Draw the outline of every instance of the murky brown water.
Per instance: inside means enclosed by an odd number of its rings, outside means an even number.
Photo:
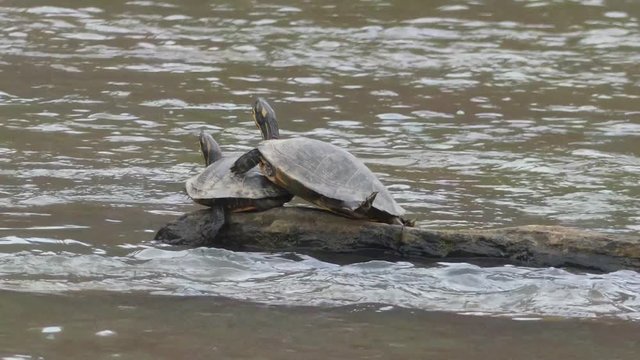
[[[530,224],[557,224],[611,232],[640,231],[640,3],[633,1],[578,0],[504,1],[345,1],[301,2],[101,1],[0,1],[0,284],[3,314],[0,323],[0,356],[73,357],[76,349],[98,348],[96,357],[119,353],[126,358],[183,357],[192,346],[201,350],[212,332],[219,338],[216,355],[227,358],[312,357],[330,353],[336,358],[469,357],[463,345],[477,340],[484,358],[557,358],[567,354],[596,359],[615,350],[623,360],[640,349],[629,337],[637,324],[572,321],[523,323],[491,318],[458,318],[453,312],[546,318],[551,317],[640,319],[640,275],[630,272],[596,275],[514,267],[482,268],[465,264],[441,264],[427,268],[404,263],[371,262],[340,266],[305,257],[300,262],[270,254],[249,254],[210,250],[177,251],[148,247],[154,230],[177,215],[196,208],[182,192],[182,183],[202,168],[196,133],[207,128],[226,150],[247,150],[260,139],[250,118],[249,105],[256,96],[265,96],[275,106],[284,136],[306,135],[342,146],[365,160],[422,227],[472,228]],[[247,317],[228,333],[211,319],[210,306],[234,319],[250,313],[260,319],[260,331],[255,334]],[[425,345],[417,335],[427,328],[443,343]],[[174,347],[165,353],[162,340],[149,341],[158,328]],[[108,319],[112,336],[97,336],[99,319]],[[550,353],[525,351],[529,335],[533,343]],[[503,336],[508,328],[512,341],[492,341],[492,335]],[[41,334],[46,326],[62,326],[59,332]],[[398,347],[381,349],[381,337]],[[448,311],[441,316],[423,311]],[[375,312],[390,305],[393,311]]]
[[[149,296],[86,293],[73,297],[8,294],[0,298],[0,316],[11,319],[0,330],[0,355],[31,354],[34,358],[101,359],[123,358],[130,359],[350,359],[568,359],[636,359],[639,345],[638,324],[613,321],[568,321],[553,319],[542,322],[520,321],[419,312],[401,309],[376,312],[376,307],[342,308],[288,308],[229,303],[218,299],[190,297],[178,299]],[[23,314],[28,320],[17,320],[15,314]],[[24,314],[24,307],[32,307],[28,314]],[[23,359],[15,355],[7,358]]]

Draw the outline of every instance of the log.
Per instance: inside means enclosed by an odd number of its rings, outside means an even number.
[[[281,207],[262,212],[226,214],[226,223],[217,233],[211,230],[211,223],[220,216],[220,212],[207,209],[198,210],[184,215],[160,229],[154,240],[176,244],[195,246],[203,245],[244,251],[294,251],[300,253],[328,252],[333,253],[356,253],[363,252],[407,259],[439,260],[446,259],[495,259],[521,265],[545,267],[572,267],[606,272],[626,269],[640,271],[640,237],[634,235],[608,234],[584,231],[566,227],[534,225],[482,230],[433,230],[398,226],[344,218],[322,210],[298,207]]]

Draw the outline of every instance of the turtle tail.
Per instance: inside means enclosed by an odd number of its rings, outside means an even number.
[[[237,175],[241,175],[245,173],[260,163],[260,153],[258,149],[254,149],[241,156],[236,160],[231,168],[231,172]]]

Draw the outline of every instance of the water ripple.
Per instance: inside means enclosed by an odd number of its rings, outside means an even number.
[[[62,253],[55,254],[24,251],[10,256],[0,256],[1,289],[34,292],[68,292],[92,290],[111,291],[139,291],[162,295],[182,295],[219,296],[268,304],[334,306],[377,303],[417,309],[515,316],[528,315],[578,317],[610,316],[640,320],[640,274],[628,270],[606,274],[577,274],[554,268],[538,269],[511,266],[486,268],[460,263],[441,263],[436,267],[425,268],[402,262],[371,261],[342,266],[323,262],[308,256],[296,255],[299,260],[291,260],[277,254],[241,253],[215,249],[201,249],[170,251],[147,247],[124,257]]]
[[[0,205],[2,214],[49,213],[53,224],[75,224],[78,216],[94,215],[85,243],[110,253],[115,241],[135,244],[150,237],[149,227],[194,207],[183,193],[183,182],[203,168],[197,135],[201,128],[212,133],[225,151],[248,151],[261,140],[250,115],[250,104],[257,95],[274,103],[283,137],[309,136],[344,147],[365,161],[420,226],[434,228],[476,228],[540,223],[626,233],[640,232],[640,155],[638,145],[640,36],[636,3],[583,0],[506,1],[497,7],[492,2],[462,1],[448,5],[424,3],[419,8],[400,1],[275,4],[240,2],[168,2],[134,0],[116,6],[79,4],[52,0],[45,5],[15,2],[0,5],[0,73]],[[6,288],[27,289],[114,289],[221,295],[277,304],[383,302],[416,308],[587,316],[603,313],[637,318],[637,277],[623,272],[604,276],[578,275],[547,269],[457,267],[449,263],[428,270],[406,264],[372,263],[340,267],[305,258],[303,262],[285,262],[262,255],[247,260],[250,255],[206,252],[215,259],[198,258],[198,253],[143,253],[121,258],[94,253],[89,257],[69,243],[44,244],[48,232],[64,232],[37,216],[0,216],[5,263],[25,261],[35,273],[27,280],[18,277],[18,269],[3,283]],[[70,247],[77,253],[57,254],[59,274],[77,274],[70,259],[118,276],[101,279],[99,271],[82,273],[90,280],[76,284],[62,276],[57,283],[47,280],[50,258],[33,252],[13,253],[13,248]],[[136,211],[131,222],[115,223],[122,233],[94,231],[123,208]],[[186,280],[174,274],[182,271],[194,278]],[[148,277],[131,278],[130,269]],[[97,204],[99,212],[86,211]]]

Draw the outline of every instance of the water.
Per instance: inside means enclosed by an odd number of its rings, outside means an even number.
[[[341,265],[321,261],[305,255],[246,253],[217,249],[192,249],[179,251],[151,248],[134,251],[125,256],[110,256],[95,248],[92,253],[73,248],[91,246],[80,242],[59,240],[56,247],[66,250],[57,252],[44,250],[20,251],[0,257],[0,267],[3,271],[0,288],[12,291],[61,294],[92,291],[141,292],[157,295],[218,297],[276,305],[303,306],[334,306],[378,304],[382,307],[398,307],[468,314],[533,318],[559,316],[583,318],[612,317],[635,320],[640,319],[640,279],[635,271],[620,271],[604,275],[575,274],[559,269],[535,269],[510,266],[484,267],[462,263],[443,263],[427,268],[404,262],[370,261]],[[4,238],[4,243],[42,245],[50,245],[50,241],[37,238],[16,238]]]
[[[521,335],[560,328],[578,338],[606,329],[619,338],[608,337],[599,346],[627,358],[640,347],[630,336],[640,316],[640,274],[628,271],[604,274],[504,266],[482,267],[461,263],[416,264],[378,261],[341,265],[314,257],[159,247],[149,242],[155,230],[178,215],[197,208],[182,192],[182,183],[203,168],[196,137],[201,128],[211,132],[226,151],[249,150],[260,138],[250,117],[250,104],[257,95],[269,99],[278,113],[282,136],[308,136],[340,145],[363,159],[422,228],[483,228],[530,224],[554,224],[608,232],[637,233],[640,228],[640,70],[639,4],[632,1],[414,1],[298,2],[96,1],[7,1],[0,3],[0,277],[4,307],[21,309],[1,316],[0,356],[62,357],[75,342],[81,350],[102,339],[111,343],[97,353],[136,358],[153,353],[154,342],[144,342],[140,353],[127,342],[145,338],[145,328],[177,335],[184,319],[194,322],[190,340],[175,346],[177,358],[216,326],[199,320],[211,305],[233,318],[248,312],[260,317],[274,357],[285,358],[284,345],[272,342],[279,332],[305,332],[308,326],[339,330],[325,315],[371,336],[337,344],[335,334],[314,330],[312,337],[291,339],[290,348],[305,354],[324,354],[329,343],[336,357],[413,357],[427,350],[408,339],[401,352],[379,350],[377,338],[424,330],[424,322],[455,323],[442,341],[483,343],[491,357],[519,354],[524,345],[516,341],[504,352],[505,344],[489,340],[506,327]],[[220,357],[260,358],[259,346],[245,346],[221,332]],[[136,303],[131,311],[120,311],[108,329],[94,328],[86,318],[107,319],[114,310],[101,302]],[[459,329],[474,328],[475,319],[454,314],[478,314],[493,330],[472,337]],[[265,344],[246,319],[233,334]],[[564,345],[585,358],[602,358],[578,340]],[[444,346],[440,355],[464,356],[455,346]],[[371,326],[355,327],[354,311]],[[55,303],[56,320],[41,311]],[[171,308],[181,308],[180,316],[160,316]],[[536,319],[524,325],[501,318]],[[539,337],[540,344],[554,345],[553,337]],[[25,335],[36,347],[16,340]]]

